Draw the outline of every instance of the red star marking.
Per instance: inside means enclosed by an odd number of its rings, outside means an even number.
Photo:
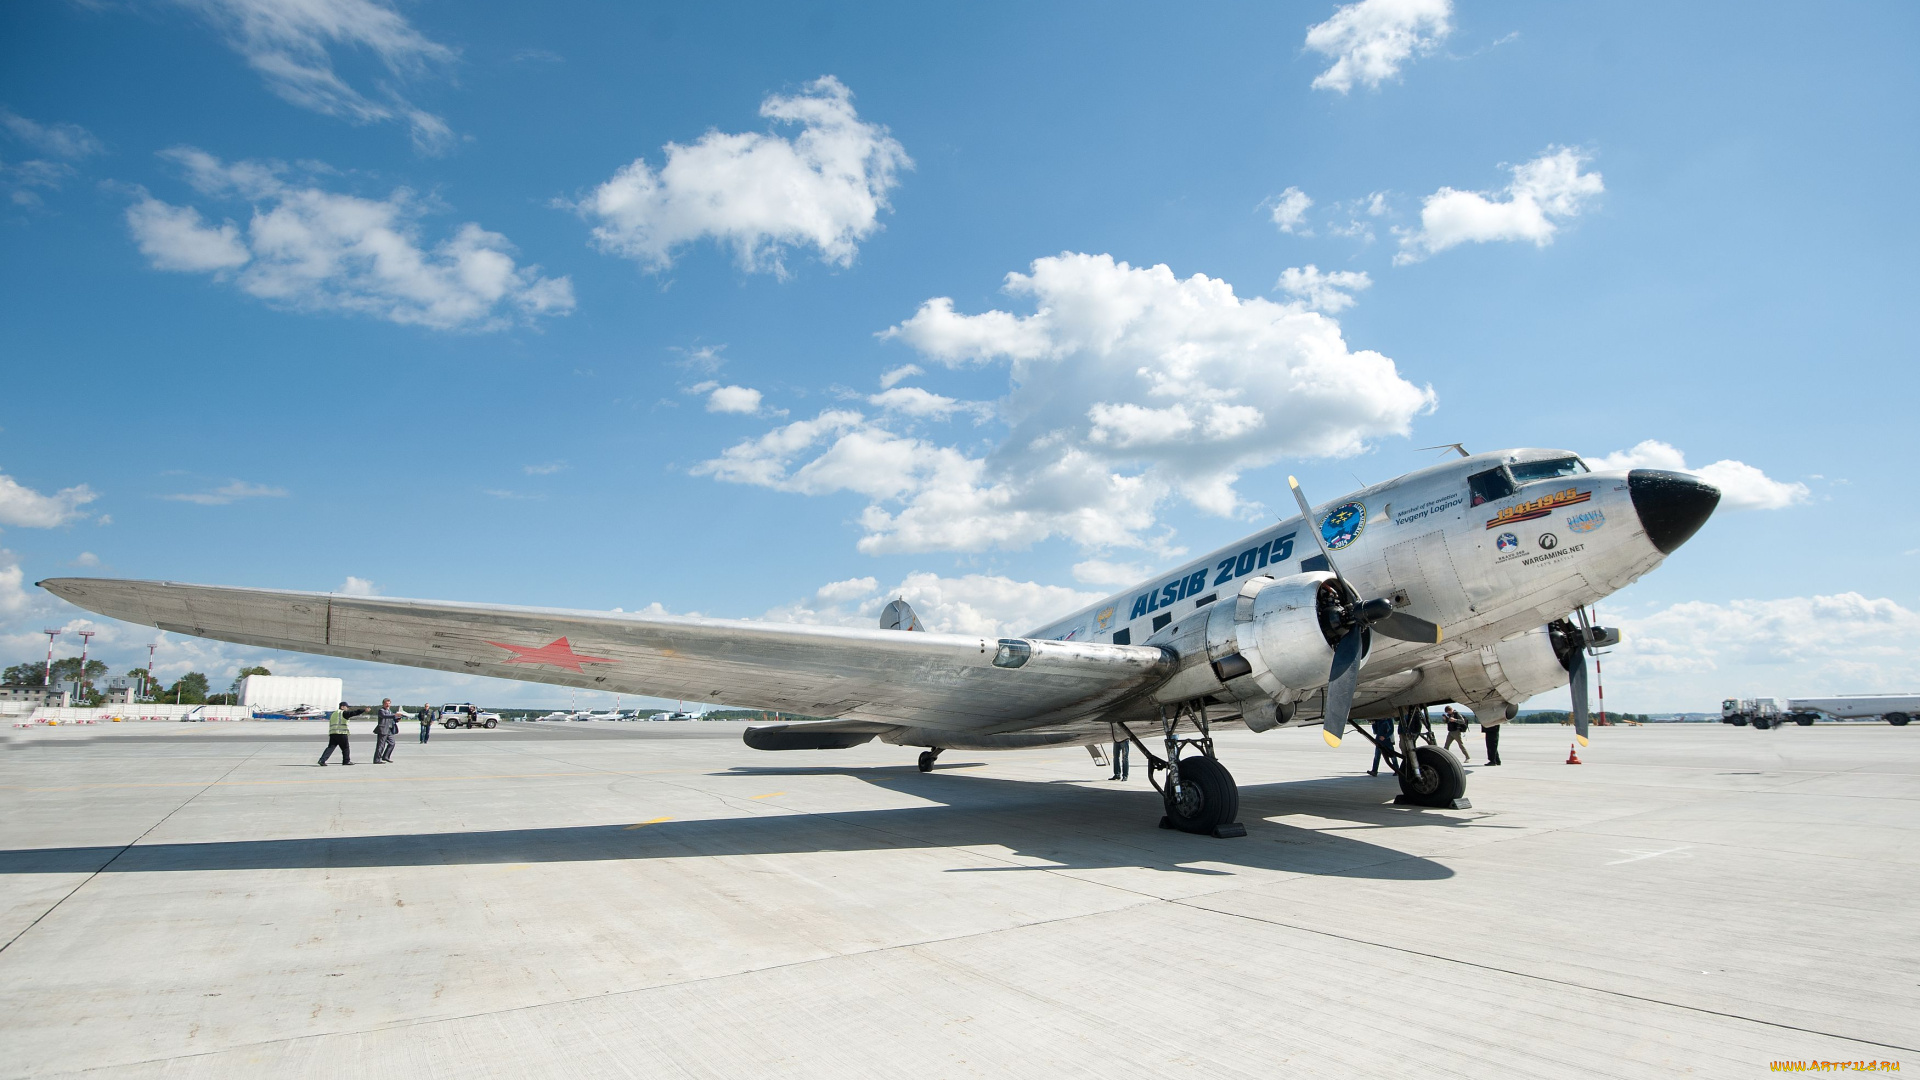
[[[506,660],[506,664],[543,664],[563,668],[578,674],[583,674],[582,663],[616,663],[614,659],[581,655],[573,651],[566,637],[560,637],[547,645],[539,647],[522,646],[490,641],[486,643],[516,654]]]

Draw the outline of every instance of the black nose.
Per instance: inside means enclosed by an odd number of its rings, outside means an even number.
[[[1713,512],[1722,496],[1718,489],[1686,474],[1659,470],[1638,469],[1630,472],[1628,478],[1630,497],[1650,541],[1664,554],[1670,554],[1695,534]]]

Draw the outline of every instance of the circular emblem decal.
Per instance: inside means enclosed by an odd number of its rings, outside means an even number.
[[[1498,536],[1496,542],[1497,550],[1502,553],[1510,552],[1518,548],[1520,543],[1516,535],[1510,532],[1504,532]]]
[[[1367,511],[1363,503],[1350,502],[1341,505],[1330,512],[1322,522],[1321,535],[1328,548],[1338,550],[1348,547],[1355,541],[1364,529],[1367,518]]]
[[[1543,550],[1551,550],[1557,547],[1558,541],[1556,535],[1550,532],[1541,534],[1538,540],[1539,547]]]

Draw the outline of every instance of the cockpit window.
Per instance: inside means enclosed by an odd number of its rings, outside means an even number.
[[[1468,481],[1471,497],[1471,505],[1476,506],[1511,495],[1516,488],[1503,466],[1470,476]]]
[[[1562,458],[1511,464],[1509,468],[1517,483],[1522,484],[1543,480],[1580,475],[1590,471],[1578,457]]]

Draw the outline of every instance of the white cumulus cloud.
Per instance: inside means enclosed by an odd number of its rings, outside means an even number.
[[[415,147],[423,153],[441,153],[454,141],[445,120],[413,104],[397,88],[398,82],[453,63],[458,53],[418,32],[392,5],[381,0],[178,0],[182,5],[199,12],[223,32],[228,42],[281,98],[297,106],[360,124],[400,119],[409,125]],[[363,50],[381,60],[389,78],[379,81],[376,99],[353,87],[335,71],[332,49]]]
[[[1716,712],[1722,698],[1762,696],[1830,696],[1849,693],[1908,692],[1920,684],[1920,613],[1891,599],[1847,592],[1832,595],[1678,603],[1644,616],[1607,616],[1622,627],[1625,640],[1605,661],[1609,699],[1634,712],[1652,709]]]
[[[910,574],[890,589],[878,589],[876,578],[866,577],[832,583],[819,589],[813,599],[770,609],[765,617],[771,620],[822,625],[877,626],[881,609],[894,598],[907,599],[927,631],[995,637],[1025,633],[1099,598],[1101,594],[986,574],[969,574],[955,578],[924,572]]]
[[[759,390],[737,385],[715,386],[709,393],[706,410],[713,413],[753,414],[760,411],[763,396]]]
[[[32,599],[24,589],[24,572],[13,552],[0,548],[0,616],[15,616],[25,613],[30,607]]]
[[[438,329],[494,330],[541,316],[569,314],[575,304],[570,278],[541,276],[538,267],[516,265],[512,246],[504,236],[468,222],[431,248],[424,247],[419,222],[426,209],[407,189],[396,190],[383,201],[336,193],[285,180],[286,169],[276,163],[244,162],[229,165],[203,152],[185,147],[163,155],[182,166],[193,185],[207,197],[251,203],[251,217],[244,229],[230,221],[210,226],[196,208],[175,206],[147,196],[127,209],[127,224],[139,248],[156,269],[214,274],[258,298],[292,310],[345,312]]]
[[[380,590],[371,580],[349,575],[335,591],[340,594],[350,596],[376,596],[380,594]]]
[[[0,526],[52,528],[85,518],[81,508],[97,498],[97,494],[84,484],[61,490],[52,495],[45,495],[20,483],[10,476],[0,472]]]
[[[1309,28],[1304,42],[1307,48],[1333,59],[1333,64],[1313,80],[1312,87],[1347,93],[1356,81],[1372,88],[1397,75],[1403,65],[1416,55],[1430,54],[1451,31],[1451,0],[1363,0],[1338,8],[1330,18]]]
[[[1234,514],[1246,507],[1233,485],[1242,471],[1284,458],[1357,454],[1372,439],[1405,432],[1412,418],[1433,405],[1433,392],[1402,379],[1391,360],[1375,352],[1349,350],[1336,321],[1297,305],[1236,296],[1229,283],[1199,275],[1179,280],[1166,265],[1137,268],[1106,255],[1066,254],[1034,261],[1030,273],[1009,274],[1006,290],[1033,302],[1034,312],[958,313],[948,298],[930,298],[914,315],[883,333],[946,365],[1006,363],[1011,389],[993,414],[1008,426],[1003,439],[983,452],[904,432],[895,423],[908,396],[875,400],[896,410],[875,419],[852,409],[833,409],[737,444],[695,471],[725,480],[812,494],[852,491],[869,497],[860,549],[869,553],[1022,547],[1058,534],[1086,547],[1131,546],[1165,549],[1154,536],[1157,507],[1176,495],[1209,514]],[[941,404],[931,393],[913,400],[930,409]]]
[[[1270,201],[1270,219],[1282,233],[1306,232],[1302,228],[1307,210],[1313,205],[1313,200],[1297,187],[1290,187]]]
[[[1762,470],[1737,460],[1725,459],[1697,468],[1687,466],[1682,452],[1669,444],[1656,440],[1646,440],[1627,450],[1587,459],[1592,468],[1603,470],[1647,468],[1689,472],[1719,488],[1722,493],[1721,507],[1731,509],[1780,509],[1807,500],[1811,494],[1808,485],[1795,481],[1779,481],[1768,477]]]
[[[1353,293],[1370,288],[1372,281],[1365,271],[1344,271],[1322,272],[1314,264],[1303,267],[1289,268],[1283,271],[1275,287],[1304,302],[1307,307],[1329,314],[1334,314],[1356,303]]]
[[[1590,200],[1605,192],[1601,173],[1580,171],[1590,158],[1574,148],[1550,147],[1538,157],[1512,168],[1513,180],[1502,192],[1459,191],[1445,186],[1423,200],[1420,229],[1400,231],[1401,247],[1393,262],[1405,265],[1466,242],[1529,241],[1540,247],[1550,244],[1561,222],[1581,214]]]
[[[902,147],[883,127],[858,118],[849,89],[832,76],[821,77],[793,96],[771,95],[761,104],[761,115],[780,124],[799,124],[796,135],[709,132],[691,146],[667,143],[664,163],[657,172],[643,159],[634,160],[575,207],[594,224],[593,237],[602,250],[636,260],[656,271],[670,266],[676,248],[708,237],[732,248],[742,268],[785,274],[784,257],[789,248],[812,246],[826,263],[850,266],[861,242],[877,230],[899,171],[913,165]]]

